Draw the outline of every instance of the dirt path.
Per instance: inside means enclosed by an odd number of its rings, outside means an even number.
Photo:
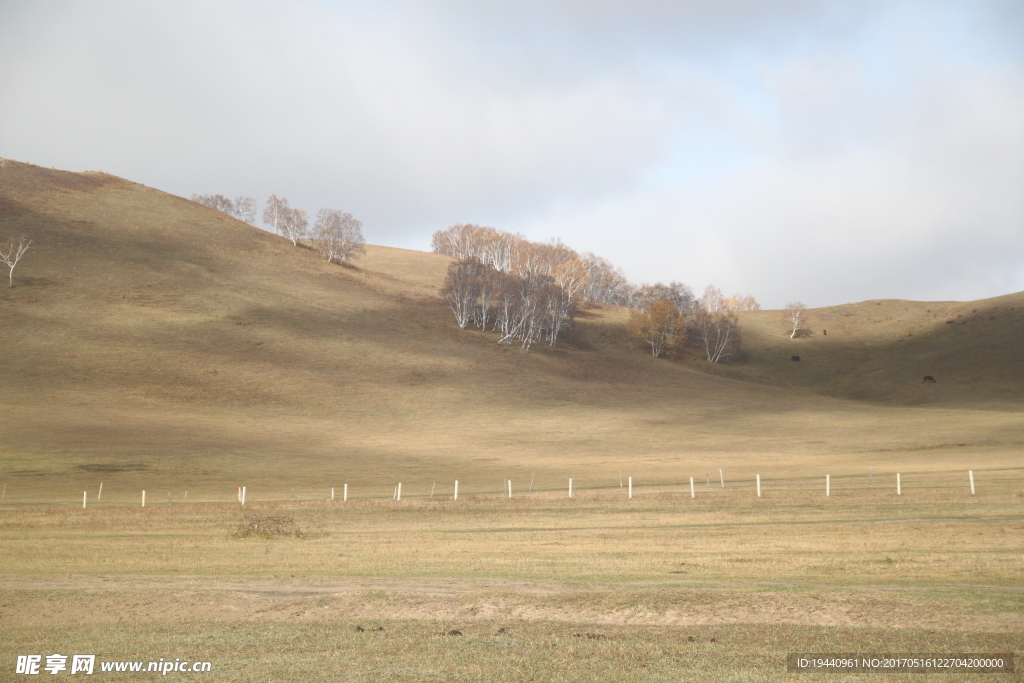
[[[885,586],[786,585],[768,582],[686,580],[669,582],[571,583],[507,579],[399,578],[327,578],[320,580],[266,580],[189,576],[72,576],[0,577],[0,623],[24,627],[53,625],[227,621],[265,622],[389,620],[393,619],[444,620],[517,619],[599,624],[688,625],[735,623],[945,629],[953,627],[981,632],[1024,632],[1024,615],[1019,608],[1023,586],[983,586],[960,584]]]

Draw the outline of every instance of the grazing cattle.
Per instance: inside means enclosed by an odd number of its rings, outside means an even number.
[[[923,383],[936,383],[936,379],[932,376],[924,376],[923,381]]]
[[[800,361],[800,357],[799,355],[795,355],[791,357],[791,361],[798,362]]]

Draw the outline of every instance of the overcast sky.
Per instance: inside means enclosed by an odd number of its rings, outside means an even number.
[[[210,193],[285,196],[300,209],[339,208],[361,218],[368,242],[427,250],[431,232],[458,222],[480,223],[542,240],[555,237],[613,260],[635,282],[681,280],[699,291],[710,282],[731,293],[753,294],[769,308],[795,300],[821,306],[874,298],[975,299],[1024,289],[1024,4],[1018,0],[835,0],[554,0],[399,2],[101,2],[0,1],[0,156],[70,170],[102,170],[180,195]]]

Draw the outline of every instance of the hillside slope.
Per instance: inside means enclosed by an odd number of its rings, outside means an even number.
[[[573,332],[557,349],[498,347],[495,335],[456,328],[437,291],[450,260],[444,256],[373,246],[351,268],[326,264],[312,251],[187,200],[101,173],[71,173],[6,160],[0,166],[0,236],[25,233],[35,241],[16,272],[14,288],[0,288],[1,471],[31,478],[136,469],[147,477],[206,476],[229,482],[257,471],[316,481],[323,473],[305,465],[314,462],[390,481],[399,470],[484,472],[495,481],[513,471],[566,472],[583,462],[614,472],[624,461],[643,462],[651,476],[678,476],[679,463],[750,463],[788,453],[805,457],[963,443],[998,449],[1021,443],[1015,379],[1020,372],[1019,348],[1005,345],[1020,328],[1017,299],[954,325],[924,322],[918,313],[881,324],[871,320],[918,304],[869,303],[817,312],[830,334],[790,342],[780,335],[776,311],[743,315],[749,362],[724,368],[651,358],[625,335],[623,309],[600,305],[583,311]],[[899,409],[814,395],[813,390],[885,401],[916,402],[921,373],[939,377],[930,397],[946,407]],[[1003,345],[985,357],[960,359],[982,328]],[[889,350],[898,348],[930,362],[903,362]],[[892,331],[914,324],[914,337],[901,342]],[[807,359],[789,366],[790,350]]]

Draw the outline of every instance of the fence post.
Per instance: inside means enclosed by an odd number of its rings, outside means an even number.
[[[569,482],[568,497],[571,499],[573,496],[573,478],[569,477]]]
[[[508,490],[508,496],[510,500],[512,497],[512,484],[511,479],[507,480]]]
[[[83,509],[86,509],[87,501],[87,491],[83,491],[83,506],[82,504]]]
[[[397,488],[396,495],[396,500],[399,501],[401,500],[401,489],[402,485],[399,481]]]
[[[529,494],[532,494],[532,490],[534,483],[535,478],[535,474],[534,472],[531,476],[531,480],[529,488]]]
[[[761,498],[761,486],[760,475],[758,474],[756,476],[756,480],[757,496]]]
[[[830,475],[826,475],[825,492],[826,496],[829,497],[830,495]]]
[[[331,489],[331,495],[330,499],[331,501],[335,500],[335,489],[333,486]]]
[[[454,493],[453,500],[457,501],[458,495],[459,480],[455,480],[454,487]]]
[[[896,477],[897,495],[901,495],[901,477],[900,473],[896,473]]]
[[[620,484],[620,491],[623,487],[623,481],[621,472],[621,468],[619,471],[618,469]]]
[[[724,482],[724,476],[721,468],[719,471],[720,474],[721,488],[725,489]]]
[[[432,482],[432,486],[430,496],[432,499],[434,495],[435,485],[436,487],[436,481],[434,482]]]
[[[694,479],[691,475],[690,480],[690,486],[691,498],[695,498],[694,481]]]
[[[973,470],[969,470],[969,476],[971,495],[975,495],[975,487],[974,483]]]
[[[246,491],[246,487],[244,486],[242,487],[241,488],[241,505],[243,506],[245,505]]]
[[[97,501],[101,500],[102,494],[103,482],[101,482],[99,486],[98,496],[97,497]]]
[[[346,482],[343,487],[343,502],[347,502],[348,486]]]
[[[145,505],[145,502],[146,494],[145,490],[142,490],[142,506],[144,509]]]
[[[628,498],[632,500],[633,494],[633,485],[632,476],[628,477]]]

